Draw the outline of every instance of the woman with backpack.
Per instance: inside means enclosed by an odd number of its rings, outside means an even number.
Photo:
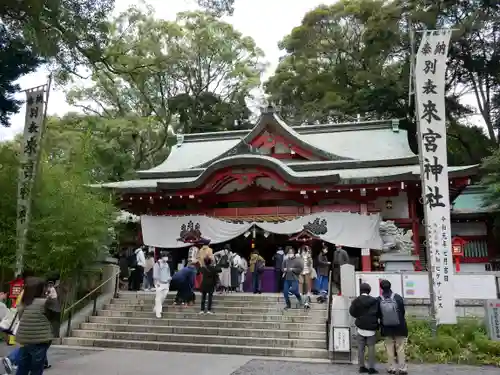
[[[254,249],[251,254],[249,262],[249,269],[252,274],[252,289],[254,294],[261,294],[261,280],[262,274],[264,270],[265,265],[265,261],[263,257],[259,254],[258,250]]]
[[[391,290],[391,283],[387,280],[380,280],[380,287],[382,292],[379,301],[380,333],[384,339],[388,358],[389,368],[388,370],[389,374],[395,374],[404,375],[408,374],[405,355],[406,342],[408,334],[407,321],[406,323],[404,301],[402,297]]]

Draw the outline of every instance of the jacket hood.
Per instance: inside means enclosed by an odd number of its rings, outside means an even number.
[[[276,253],[280,255],[284,255],[284,251],[280,249],[276,252]]]
[[[358,300],[360,305],[363,308],[367,309],[367,310],[372,306],[378,303],[378,300],[372,296],[363,294],[363,295],[360,296]]]

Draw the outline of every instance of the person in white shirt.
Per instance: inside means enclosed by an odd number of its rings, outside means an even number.
[[[163,304],[168,294],[170,286],[171,277],[171,273],[170,268],[168,262],[168,257],[166,253],[163,253],[161,258],[154,264],[153,269],[153,277],[155,288],[155,302],[154,311],[157,318],[161,318],[163,310]]]
[[[242,292],[244,291],[244,284],[246,279],[246,275],[248,270],[248,264],[247,260],[243,257],[240,257],[240,266],[242,273],[241,271],[240,280],[239,291]]]
[[[362,283],[360,286],[360,296],[354,299],[349,310],[350,315],[355,318],[355,325],[357,329],[358,350],[359,372],[362,373],[377,374],[378,372],[375,368],[375,358],[376,331],[379,326],[379,319],[378,315],[379,305],[379,300],[369,295],[371,291],[370,285],[366,283]],[[365,350],[368,346],[368,369],[365,365]]]
[[[146,265],[146,260],[144,251],[142,247],[140,247],[135,250],[135,263],[133,274],[132,290],[139,291],[141,287],[141,283],[143,282],[144,273],[144,269]]]

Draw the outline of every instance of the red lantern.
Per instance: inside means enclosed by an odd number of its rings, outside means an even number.
[[[18,297],[21,293],[23,289],[24,285],[24,280],[21,278],[19,278],[9,282],[10,288],[9,292],[9,296],[8,296],[11,301],[11,307],[15,308],[16,306],[16,301]]]
[[[452,255],[455,260],[455,266],[456,272],[460,272],[460,258],[463,257],[464,253],[464,249],[467,242],[463,238],[459,237],[454,237],[452,240]]]

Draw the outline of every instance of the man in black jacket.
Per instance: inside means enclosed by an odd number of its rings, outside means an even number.
[[[375,355],[376,333],[378,326],[379,300],[369,295],[371,291],[370,285],[366,283],[362,283],[360,286],[360,296],[353,300],[349,310],[350,315],[355,318],[355,324],[357,328],[358,347],[359,371],[361,373],[377,374],[378,372],[375,368]],[[368,347],[368,369],[365,365],[365,348]]]

